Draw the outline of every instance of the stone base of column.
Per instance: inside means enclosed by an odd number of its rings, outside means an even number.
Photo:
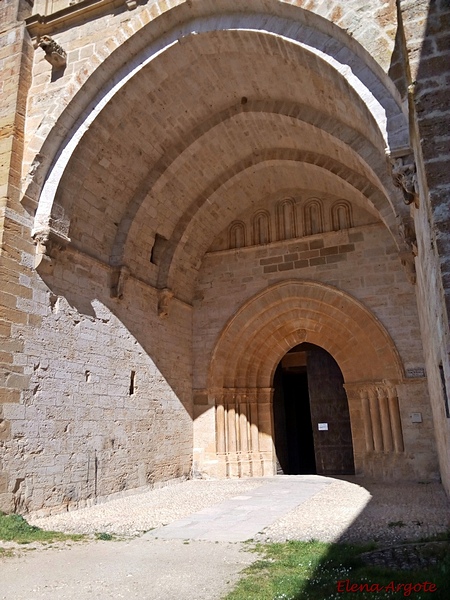
[[[197,477],[226,478],[257,477],[269,477],[276,474],[276,466],[271,452],[242,453],[236,452],[235,453],[217,454],[205,454],[200,469],[197,462]]]

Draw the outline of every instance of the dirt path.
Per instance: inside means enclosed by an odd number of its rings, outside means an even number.
[[[193,541],[135,538],[127,541],[96,541],[23,552],[20,557],[1,559],[0,564],[0,599],[5,600],[107,600],[111,599],[168,600],[220,600],[238,578],[239,572],[257,558],[254,554],[242,550],[242,544]]]

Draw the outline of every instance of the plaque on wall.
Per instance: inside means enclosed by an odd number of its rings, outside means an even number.
[[[411,369],[406,369],[406,374],[407,378],[425,378],[425,369],[423,368],[409,368]]]

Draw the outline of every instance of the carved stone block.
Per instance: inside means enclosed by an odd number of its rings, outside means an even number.
[[[45,227],[35,232],[33,236],[36,246],[35,269],[40,273],[52,271],[53,266],[53,261],[58,253],[63,250],[70,242],[70,238],[50,227]]]
[[[158,316],[162,318],[166,318],[169,313],[170,303],[174,295],[172,291],[166,288],[159,291],[158,298]]]
[[[128,278],[129,274],[129,269],[125,266],[121,266],[113,269],[110,276],[110,297],[120,299],[123,297],[125,283]]]
[[[416,166],[413,158],[409,155],[407,156],[391,156],[390,159],[394,185],[402,190],[405,204],[409,205],[413,203],[418,204],[418,198],[419,198],[417,181]]]
[[[58,69],[62,69],[66,67],[67,61],[67,55],[63,48],[54,40],[49,36],[45,35],[40,38],[39,43],[39,47],[43,49],[45,53],[45,59],[51,64],[53,68]]]

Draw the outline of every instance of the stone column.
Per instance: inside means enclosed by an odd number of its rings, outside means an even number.
[[[226,413],[226,421],[227,425],[226,429],[227,435],[227,440],[226,449],[227,453],[235,453],[237,449],[236,412],[236,407],[235,400],[229,397],[227,398]]]
[[[243,453],[249,451],[248,436],[248,430],[247,409],[248,411],[247,400],[245,396],[240,399],[239,406],[239,428],[240,450]]]
[[[275,456],[273,438],[273,388],[257,388],[258,398],[258,406],[259,418],[258,422],[259,434],[259,446],[261,458],[262,475],[267,476],[273,475],[276,469],[275,460]]]
[[[377,391],[381,420],[383,448],[384,452],[392,452],[393,448],[393,440],[391,428],[391,422],[388,403],[387,391],[384,386],[377,386],[376,391]]]
[[[225,420],[225,408],[223,403],[216,405],[216,449],[218,454],[224,454],[226,450]]]
[[[259,452],[259,431],[258,427],[259,419],[257,399],[256,397],[250,397],[249,409],[250,411],[250,451],[254,453]]]
[[[389,412],[393,437],[395,452],[399,453],[404,451],[404,446],[399,407],[396,389],[394,385],[388,385],[387,388],[388,402]]]
[[[374,446],[372,424],[371,418],[368,388],[366,387],[360,389],[360,393],[362,413],[363,420],[366,445],[366,451],[371,453],[374,449]]]
[[[373,435],[374,448],[375,452],[381,452],[383,449],[383,439],[382,434],[380,413],[377,394],[375,386],[369,386],[368,393],[369,399],[370,413]]]

